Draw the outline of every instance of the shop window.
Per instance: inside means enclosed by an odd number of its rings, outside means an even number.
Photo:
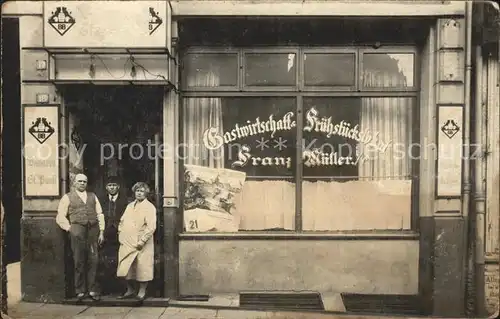
[[[206,88],[229,87],[237,87],[238,83],[238,53],[221,53],[205,53],[201,54],[197,53],[188,53],[184,58],[183,62],[185,74],[189,74],[190,76],[184,79],[184,86],[191,88]]]
[[[353,53],[325,53],[307,52],[303,54],[304,62],[304,83],[306,87],[342,87],[353,88],[355,87],[356,55]]]
[[[418,167],[412,144],[418,142],[417,89],[414,72],[415,56],[411,47],[406,54],[404,49],[395,53],[362,49],[281,49],[272,52],[269,48],[262,51],[239,49],[234,52],[241,57],[242,64],[236,76],[244,81],[224,92],[208,89],[203,92],[195,92],[185,85],[182,109],[185,177],[184,212],[186,231],[199,231],[233,232],[252,230],[285,230],[324,231],[412,229],[415,172]],[[208,87],[205,83],[222,76],[216,72],[201,73],[196,70],[182,74],[186,82]],[[211,66],[210,61],[198,68],[205,69]]]
[[[297,55],[293,52],[288,52],[286,53],[245,53],[244,56],[245,80],[245,85],[250,86],[296,86],[297,60]]]
[[[363,87],[368,88],[413,88],[415,84],[414,65],[415,67],[414,54],[398,53],[365,53],[362,55],[363,63]]]
[[[184,99],[184,159],[189,186],[185,195],[188,201],[184,208],[188,219],[196,217],[203,210],[211,210],[221,213],[210,213],[212,222],[208,225],[201,225],[201,220],[197,219],[197,229],[211,228],[235,231],[241,230],[294,229],[295,200],[296,126],[296,98],[264,97],[260,98],[246,97],[204,97]],[[197,187],[200,193],[198,205],[194,204],[192,190]],[[217,183],[236,184],[230,187],[219,186]],[[196,182],[192,176],[199,176]]]
[[[411,150],[413,139],[412,131],[414,103],[414,98],[386,97],[324,98],[304,98],[304,138],[306,147],[304,151],[302,193],[303,230],[400,229],[409,229],[411,218],[412,163]]]

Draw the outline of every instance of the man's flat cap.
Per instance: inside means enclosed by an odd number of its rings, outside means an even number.
[[[118,184],[120,183],[120,179],[116,176],[109,176],[107,179],[107,184],[114,183]]]

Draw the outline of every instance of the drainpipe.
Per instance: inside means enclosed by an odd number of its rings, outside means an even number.
[[[60,111],[60,128],[61,140],[64,145],[69,145],[68,119],[69,115],[68,114],[68,110],[66,104],[64,100],[64,96],[62,91],[56,89],[56,94],[58,94],[62,102],[61,103],[59,113]],[[65,153],[63,158],[60,162],[61,186],[61,191],[64,195],[68,190],[69,176],[69,149],[65,147]]]
[[[464,114],[463,125],[464,129],[463,136],[464,136],[463,157],[462,164],[463,162],[462,193],[462,212],[463,216],[469,216],[469,223],[473,221],[469,213],[470,207],[470,194],[471,190],[470,173],[470,160],[469,162],[470,154],[470,126],[472,122],[470,116],[471,110],[471,83],[472,41],[472,1],[466,1],[466,15],[465,19],[466,25],[465,62],[464,96]],[[468,269],[472,268],[472,258],[471,258]],[[469,240],[474,238],[473,236],[469,236]],[[469,253],[470,258],[470,253],[475,254],[471,250]],[[465,231],[464,235],[468,233]],[[466,247],[469,247],[469,243]]]
[[[0,317],[7,313],[7,269],[5,263],[5,235],[4,212],[3,199],[0,193],[0,196],[0,259]],[[0,112],[0,158],[3,158],[3,108]],[[0,159],[0,189],[4,188],[3,187],[2,173],[3,173],[2,161]],[[0,32],[3,31],[3,23],[0,23]],[[4,57],[0,56],[0,61],[3,62],[3,58]],[[1,108],[5,107],[3,104]]]
[[[481,316],[485,313],[485,276],[484,278],[485,264],[484,246],[485,236],[485,161],[485,129],[488,127],[485,125],[486,115],[484,110],[483,77],[483,70],[482,49],[481,44],[476,45],[475,100],[475,145],[480,148],[479,157],[473,158],[475,178],[474,182],[475,194],[475,265],[475,286],[476,290],[475,295],[476,315]]]

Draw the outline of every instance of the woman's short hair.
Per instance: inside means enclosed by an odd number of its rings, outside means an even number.
[[[134,193],[139,189],[143,189],[147,196],[150,192],[150,189],[148,185],[144,182],[138,182],[133,185],[132,190]]]

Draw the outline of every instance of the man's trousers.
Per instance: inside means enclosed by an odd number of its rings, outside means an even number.
[[[99,228],[98,224],[89,224],[85,225],[77,224],[71,224],[70,232],[71,247],[73,255],[74,265],[74,277],[75,293],[97,292],[96,280],[96,276],[98,261],[98,248]]]
[[[99,256],[100,261],[98,268],[97,280],[101,289],[101,293],[105,295],[122,294],[125,288],[123,285],[121,280],[116,276],[118,261],[118,252],[120,244],[118,240],[117,227],[111,223],[107,223],[107,227],[104,233],[104,244],[100,247]]]

